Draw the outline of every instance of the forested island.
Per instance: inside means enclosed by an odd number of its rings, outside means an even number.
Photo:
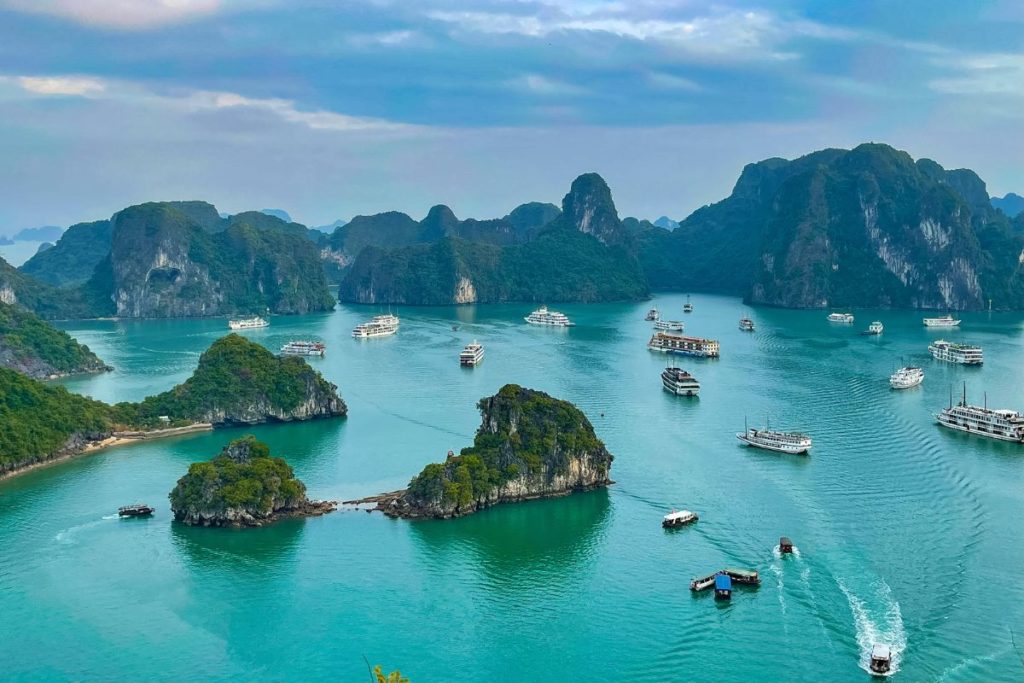
[[[169,495],[172,511],[177,521],[193,526],[242,527],[260,526],[286,517],[319,515],[335,510],[336,504],[329,501],[312,501],[307,497],[305,484],[299,480],[285,460],[270,455],[269,447],[251,435],[232,441],[211,461],[193,463]]]
[[[354,502],[377,502],[377,509],[390,516],[406,518],[450,518],[466,515],[497,504],[566,495],[612,484],[609,475],[613,459],[583,413],[570,402],[554,398],[542,392],[508,383],[495,395],[481,400],[478,405],[482,419],[472,446],[463,449],[459,455],[450,454],[444,462],[429,464],[412,480],[406,490]]]
[[[10,369],[0,368],[0,474],[9,473],[40,463],[71,456],[106,445],[162,433],[173,434],[175,429],[192,425],[225,426],[346,416],[348,408],[337,393],[337,388],[298,357],[277,358],[266,349],[233,333],[218,340],[201,356],[197,369],[188,380],[168,391],[137,403],[125,402],[111,405],[68,392],[64,387],[47,385]]]
[[[99,359],[88,347],[78,343],[66,333],[53,327],[29,311],[16,305],[0,302],[0,366],[15,370],[35,379],[52,379],[69,375],[107,371],[112,369]]]

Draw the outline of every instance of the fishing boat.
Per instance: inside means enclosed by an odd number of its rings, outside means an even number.
[[[830,322],[848,324],[852,324],[854,321],[854,316],[849,313],[842,313],[834,312],[827,315],[827,320]]]
[[[687,300],[683,307],[683,313],[693,313],[693,305],[690,301],[690,294],[687,295]]]
[[[353,338],[362,339],[373,338],[394,335],[399,329],[400,321],[398,317],[390,313],[388,314],[376,316],[368,322],[357,325],[353,330],[352,334]]]
[[[565,327],[573,326],[575,323],[571,322],[568,317],[559,312],[553,311],[549,311],[546,306],[544,306],[525,317],[525,321],[530,324],[542,326]]]
[[[678,332],[684,332],[684,323],[681,321],[668,321],[658,319],[654,324],[654,329],[661,331]]]
[[[937,340],[928,345],[928,350],[936,360],[967,365],[981,365],[983,361],[983,350],[981,346],[948,342],[944,340]]]
[[[242,330],[264,328],[269,326],[269,322],[263,318],[258,316],[252,316],[254,317],[239,319],[232,319],[228,321],[229,328],[233,330]]]
[[[886,675],[890,672],[892,655],[890,647],[885,644],[877,643],[873,645],[869,661],[869,669],[873,674],[882,675]]]
[[[134,504],[123,506],[118,509],[118,515],[121,517],[135,517],[150,516],[155,512],[155,508],[141,503]]]
[[[907,366],[899,369],[892,374],[889,379],[890,385],[893,389],[907,389],[921,384],[925,375],[920,367],[911,366]]]
[[[739,324],[739,329],[742,331],[751,332],[755,331],[755,324],[753,320],[747,317],[745,317],[740,319]]]
[[[484,357],[484,348],[480,343],[475,340],[462,349],[459,355],[460,365],[464,366],[473,367],[482,361]]]
[[[724,573],[720,573],[715,576],[715,600],[730,600],[732,591],[732,580],[730,576]]]
[[[779,547],[780,553],[785,554],[789,554],[793,553],[793,543],[788,537],[782,536],[779,542]]]
[[[769,425],[764,429],[745,427],[745,432],[736,434],[737,439],[749,446],[790,454],[806,454],[812,446],[812,440],[808,435],[797,432],[784,432],[771,430]]]
[[[677,367],[666,367],[661,374],[662,383],[665,390],[675,395],[680,396],[694,397],[698,395],[700,390],[700,385],[696,378],[689,373]]]
[[[645,321],[657,321],[660,319],[660,315],[659,311],[655,308],[650,308],[645,317]]]
[[[281,355],[316,356],[323,357],[325,354],[325,344],[321,342],[308,341],[302,340],[294,340],[288,342],[280,348]]]
[[[944,316],[931,318],[923,318],[923,324],[927,327],[935,327],[946,328],[959,326],[962,320],[955,319],[950,315],[948,314]]]
[[[949,407],[934,416],[940,426],[989,438],[1018,443],[1024,443],[1024,415],[1012,409],[988,409],[987,404],[987,394],[982,407],[969,405],[966,400],[966,383],[964,383],[962,400],[953,406],[951,393]]]
[[[715,340],[666,333],[658,331],[651,338],[648,343],[648,350],[665,353],[707,358],[719,356],[719,342]]]
[[[673,510],[663,517],[662,526],[665,528],[674,528],[684,526],[699,520],[697,514],[687,510],[677,511]]]

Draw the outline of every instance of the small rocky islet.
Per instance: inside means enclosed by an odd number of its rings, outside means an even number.
[[[411,519],[447,519],[467,515],[497,504],[560,496],[613,484],[609,476],[613,459],[584,413],[570,402],[554,398],[543,392],[508,383],[495,395],[482,399],[478,405],[482,418],[472,446],[463,449],[459,455],[450,452],[445,462],[428,464],[410,483],[407,489],[345,503],[358,505],[375,504],[375,509],[389,516]]]
[[[193,463],[185,476],[181,477],[169,495],[172,512],[176,521],[192,526],[217,527],[256,527],[288,517],[318,516],[336,510],[336,502],[309,500],[304,483],[295,477],[291,467],[283,458],[271,456],[269,447],[251,435],[232,441],[211,461]]]

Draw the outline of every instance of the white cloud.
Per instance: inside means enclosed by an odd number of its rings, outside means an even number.
[[[651,72],[646,75],[646,80],[652,87],[663,90],[670,90],[696,92],[703,90],[700,84],[688,78],[662,72]]]
[[[23,12],[52,15],[88,25],[120,29],[141,29],[185,21],[214,13],[223,8],[222,0],[0,0],[0,6]]]
[[[197,110],[219,110],[237,108],[245,108],[270,113],[287,122],[304,126],[314,130],[343,131],[392,131],[407,130],[414,127],[408,125],[375,118],[356,117],[321,109],[301,110],[293,100],[273,98],[251,98],[239,94],[227,92],[196,91],[177,101]]]
[[[427,13],[429,18],[446,23],[463,32],[497,35],[506,34],[534,37],[545,37],[553,34],[574,32],[605,33],[624,38],[657,43],[679,54],[712,61],[746,61],[758,59],[791,60],[799,55],[780,48],[787,40],[800,37],[828,40],[852,40],[858,35],[853,32],[804,20],[786,21],[769,12],[728,10],[685,19],[643,18],[627,15],[625,8],[617,3],[603,3],[580,10],[567,6],[547,6],[547,11],[536,14],[522,14],[476,11],[435,11]]]
[[[375,33],[354,34],[347,37],[347,42],[351,45],[358,47],[391,47],[408,46],[425,42],[423,36],[416,31],[406,29]]]
[[[106,83],[98,78],[77,76],[46,76],[42,77],[22,76],[15,79],[18,85],[26,91],[37,94],[46,95],[82,96],[86,97],[98,95],[106,90]]]
[[[938,62],[959,71],[960,75],[930,81],[929,86],[932,90],[942,93],[956,95],[996,95],[1002,97],[1024,97],[1024,55],[999,53],[966,56],[953,60]]]
[[[536,74],[523,74],[525,75],[507,81],[506,85],[512,89],[530,92],[537,95],[550,96],[574,96],[587,93],[586,89],[575,85]]]

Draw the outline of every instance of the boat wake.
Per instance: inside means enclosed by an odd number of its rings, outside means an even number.
[[[101,519],[88,522],[70,527],[59,532],[54,536],[54,540],[61,544],[68,545],[76,542],[76,536],[82,531],[96,526],[100,524],[105,520],[111,520],[118,519],[118,514],[112,515],[104,515]]]
[[[902,653],[906,647],[906,634],[899,605],[892,595],[890,587],[882,579],[871,583],[872,600],[870,604],[852,591],[843,580],[837,577],[837,584],[847,598],[854,620],[857,642],[860,653],[859,667],[871,674],[869,664],[872,647],[877,643],[889,644],[892,656],[889,676],[899,671]]]

